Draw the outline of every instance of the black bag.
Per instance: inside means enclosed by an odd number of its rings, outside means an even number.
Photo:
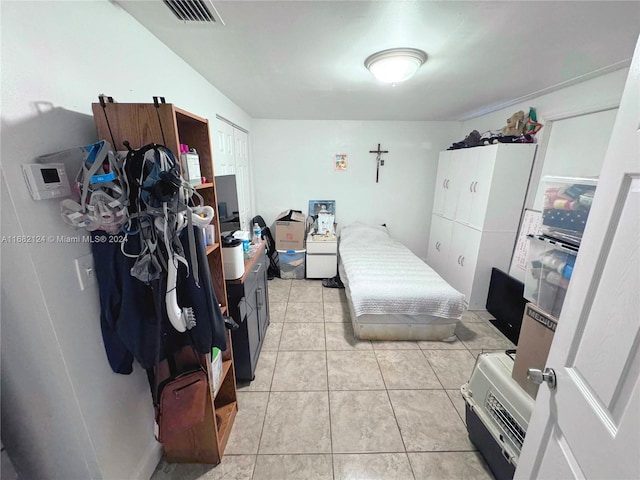
[[[280,271],[279,258],[274,239],[269,228],[261,216],[255,216],[252,220],[252,224],[256,223],[261,227],[263,239],[266,241],[267,250],[267,254],[270,264],[267,271],[268,279],[270,280],[276,277],[280,277]]]

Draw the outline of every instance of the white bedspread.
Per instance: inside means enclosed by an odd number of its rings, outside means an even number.
[[[339,249],[340,257],[348,282],[355,315],[396,313],[403,314],[426,314],[443,318],[459,319],[467,307],[464,296],[452,287],[431,268],[400,243],[391,239],[383,227],[373,227],[360,224],[353,224],[343,228]]]

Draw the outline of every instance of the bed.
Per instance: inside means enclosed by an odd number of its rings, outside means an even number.
[[[361,339],[380,340],[416,340],[453,341],[456,326],[467,307],[464,296],[452,287],[430,267],[416,256],[406,247],[389,236],[385,227],[356,223],[342,227],[339,245],[339,274],[344,284],[355,335]]]

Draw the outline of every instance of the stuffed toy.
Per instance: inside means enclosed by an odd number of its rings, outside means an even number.
[[[502,136],[518,136],[522,134],[524,129],[525,119],[525,115],[524,111],[518,111],[511,116],[507,121],[507,125],[502,128],[501,132]]]

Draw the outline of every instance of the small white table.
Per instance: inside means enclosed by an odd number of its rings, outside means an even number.
[[[308,234],[306,244],[306,278],[334,278],[337,274],[337,238],[335,235],[330,237],[320,236]]]

